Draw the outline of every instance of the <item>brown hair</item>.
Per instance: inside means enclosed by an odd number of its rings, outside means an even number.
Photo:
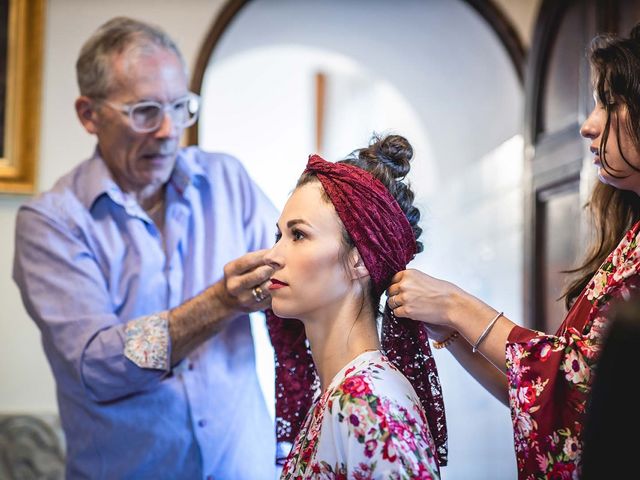
[[[603,168],[611,177],[622,178],[606,161],[606,146],[612,126],[615,131],[622,158],[633,170],[640,171],[640,166],[632,165],[625,156],[620,144],[620,127],[624,128],[631,138],[635,148],[640,150],[640,23],[632,29],[629,38],[622,38],[606,35],[596,37],[592,42],[590,59],[598,101],[605,109],[607,117],[603,131],[599,154]],[[624,235],[640,218],[640,197],[634,192],[621,190],[599,182],[595,187],[586,206],[591,213],[595,236],[580,266],[567,272],[575,275],[563,294],[567,308],[571,305],[609,254],[617,245]],[[626,121],[620,126],[620,112],[626,108]]]

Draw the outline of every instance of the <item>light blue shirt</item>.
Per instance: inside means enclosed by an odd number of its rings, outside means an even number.
[[[28,312],[41,330],[43,346],[56,379],[59,408],[67,442],[67,477],[72,478],[110,479],[275,479],[275,432],[256,375],[254,350],[248,316],[241,316],[216,336],[204,343],[170,371],[140,368],[123,355],[126,323],[178,306],[221,278],[224,264],[248,252],[272,245],[277,215],[272,205],[235,158],[226,155],[206,153],[195,147],[182,149],[167,188],[164,240],[145,212],[118,188],[98,153],[61,178],[54,187],[21,207],[17,216],[14,274]]]

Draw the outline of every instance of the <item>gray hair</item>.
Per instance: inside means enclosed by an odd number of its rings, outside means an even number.
[[[174,52],[182,64],[186,74],[186,64],[182,55],[174,41],[162,30],[158,27],[126,17],[115,17],[99,27],[96,31],[85,43],[81,49],[76,64],[77,80],[81,95],[96,98],[105,98],[114,87],[112,76],[112,57],[129,49],[135,49],[142,53],[155,51],[158,47]]]

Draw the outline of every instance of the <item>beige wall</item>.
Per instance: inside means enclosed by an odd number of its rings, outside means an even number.
[[[530,47],[534,31],[535,23],[542,0],[493,0],[495,5],[499,8],[512,23],[522,42],[526,50]]]
[[[75,58],[83,41],[102,23],[113,16],[125,15],[155,23],[165,28],[181,48],[191,68],[194,64],[197,52],[211,23],[226,0],[49,0],[47,6],[41,136],[41,149],[38,180],[39,190],[49,189],[55,180],[92,152],[94,144],[92,137],[84,132],[75,118],[73,103],[77,93],[74,72]],[[0,224],[4,226],[0,235],[0,344],[0,412],[56,412],[54,383],[40,344],[38,331],[25,312],[17,290],[11,278],[15,216],[18,206],[27,198],[23,196],[0,196]]]

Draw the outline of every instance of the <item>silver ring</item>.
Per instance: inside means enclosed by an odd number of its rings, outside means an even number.
[[[254,299],[257,303],[259,303],[265,299],[266,295],[261,286],[257,286],[252,288],[252,292]]]

